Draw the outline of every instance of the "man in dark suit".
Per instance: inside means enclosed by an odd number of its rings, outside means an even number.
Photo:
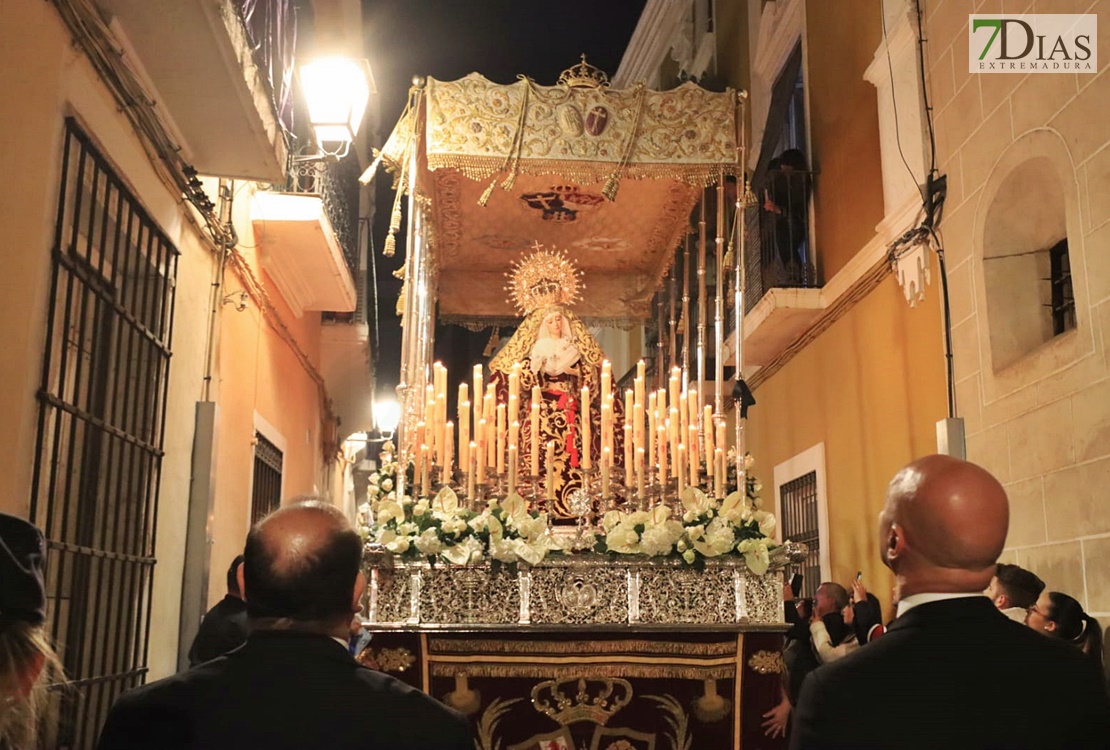
[[[471,734],[465,717],[399,681],[361,666],[351,657],[346,644],[353,611],[357,611],[366,582],[360,570],[362,541],[337,508],[311,500],[280,509],[257,524],[248,535],[239,581],[247,603],[251,632],[245,644],[231,653],[179,674],[124,693],[111,710],[97,747],[101,750],[242,750],[250,748],[301,750],[318,747],[333,750],[472,750]]]
[[[241,554],[234,558],[227,573],[227,595],[205,614],[188,654],[190,667],[209,661],[230,651],[245,642],[248,630],[246,604],[243,599],[238,581],[238,571],[244,559]]]
[[[898,615],[883,637],[839,661],[818,668],[807,677],[797,705],[790,746],[793,750],[843,748],[862,749],[947,748],[1110,748],[1110,702],[1091,662],[1069,644],[1045,637],[1006,618],[982,592],[990,581],[1008,529],[1008,503],[1004,490],[994,477],[978,466],[946,456],[928,456],[907,466],[892,479],[879,521],[882,560],[895,574]]]

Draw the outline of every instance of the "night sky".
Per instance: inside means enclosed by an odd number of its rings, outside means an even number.
[[[382,114],[382,138],[388,135],[402,110],[413,75],[453,81],[475,71],[498,83],[513,83],[521,73],[544,85],[554,85],[561,71],[579,62],[580,53],[586,53],[589,62],[614,76],[646,0],[596,0],[591,3],[559,3],[524,0],[362,0],[368,53],[379,91]],[[375,367],[378,396],[393,394],[399,375],[400,325],[394,310],[401,283],[391,275],[404,262],[404,231],[399,232],[396,257],[384,259],[379,253],[385,239],[392,202],[391,179],[380,176],[373,181],[378,207],[373,232],[380,312]],[[453,325],[436,330],[436,358],[448,364],[452,384],[467,376],[466,368],[480,360],[490,331],[473,334]]]

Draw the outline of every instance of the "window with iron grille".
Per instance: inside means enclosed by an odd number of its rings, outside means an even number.
[[[48,549],[47,582],[49,629],[58,643],[72,688],[63,693],[60,722],[47,746],[91,749],[111,703],[125,690],[143,683],[146,674],[157,511],[178,252],[72,118],[66,124],[41,385],[38,392],[39,418],[32,484],[31,517],[46,533]]]
[[[1050,273],[1049,281],[1051,286],[1050,299],[1053,335],[1059,335],[1076,328],[1075,303],[1074,299],[1067,237],[1049,249]]]
[[[818,510],[817,472],[813,470],[780,486],[782,538],[803,543],[808,547],[808,554],[804,561],[788,566],[786,573],[787,580],[795,573],[801,573],[803,577],[802,597],[813,597],[821,581],[819,519]]]
[[[281,495],[283,453],[279,448],[256,431],[251,512],[251,525],[280,507]]]

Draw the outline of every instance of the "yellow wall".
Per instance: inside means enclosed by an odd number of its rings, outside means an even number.
[[[937,284],[927,289],[927,299],[910,309],[893,277],[886,277],[876,289],[754,391],[758,403],[749,413],[747,444],[756,462],[753,470],[764,484],[764,507],[774,509],[773,467],[824,441],[832,579],[847,585],[858,569],[863,571],[866,585],[887,605],[893,580],[879,560],[876,517],[884,501],[886,486],[896,470],[916,457],[935,452],[935,423],[946,415],[943,349]]]
[[[35,394],[39,384],[50,280],[51,256],[65,116],[74,115],[181,253],[178,273],[161,488],[159,500],[149,663],[152,678],[175,672],[186,510],[189,487],[194,401],[198,398],[205,336],[204,308],[212,265],[211,254],[199,240],[195,227],[182,215],[178,200],[155,175],[140,144],[82,55],[73,46],[52,5],[34,0],[9,0],[0,5],[0,63],[8,72],[0,86],[9,113],[0,120],[0,168],[13,179],[0,202],[0,226],[5,227],[0,254],[4,272],[0,275],[0,347],[5,354],[0,369],[0,414],[4,414],[4,429],[0,430],[0,509],[24,516],[28,513],[38,410]]]
[[[215,512],[212,528],[212,549],[209,595],[210,605],[226,593],[223,572],[232,558],[241,552],[249,524],[253,475],[254,435],[257,428],[283,451],[282,501],[306,494],[329,495],[329,487],[322,477],[320,400],[317,387],[288,344],[265,319],[260,302],[253,298],[243,312],[231,304],[222,306],[214,393],[219,409]],[[259,239],[249,224],[251,188],[245,187],[237,192],[234,209],[240,237],[239,249],[256,278],[269,290],[268,298],[290,333],[318,370],[320,360],[319,344],[321,324],[319,312],[306,312],[297,319],[258,262]],[[246,286],[238,274],[229,268],[225,277],[223,294],[234,294]]]
[[[807,44],[805,70],[811,145],[811,165],[816,171],[814,196],[815,225],[813,235],[817,257],[824,280],[831,279],[873,235],[874,229],[884,216],[876,88],[862,77],[881,39],[880,7],[872,0],[848,0],[832,3],[822,0],[806,1]],[[852,33],[826,33],[835,27]]]

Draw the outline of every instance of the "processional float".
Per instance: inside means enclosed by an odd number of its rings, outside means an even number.
[[[742,171],[742,91],[710,92],[688,82],[670,91],[616,90],[584,59],[551,87],[526,79],[500,86],[475,73],[451,83],[429,79],[413,86],[406,110],[377,158],[393,174],[396,197],[383,253],[391,257],[404,230],[403,290],[397,305],[403,327],[399,393],[402,410],[396,445],[372,480],[363,520],[371,568],[370,620],[378,626],[441,635],[422,646],[429,676],[453,677],[456,695],[468,695],[467,676],[509,674],[482,661],[476,641],[464,667],[445,633],[489,629],[530,643],[528,632],[649,627],[723,634],[713,645],[671,644],[690,655],[731,652],[727,659],[682,667],[664,661],[640,676],[703,676],[706,701],[728,703],[717,694],[717,680],[732,679],[738,744],[740,703],[738,661],[755,653],[742,634],[773,630],[782,619],[781,580],[766,573],[805,553],[793,545],[773,542],[774,518],[759,506],[759,484],[750,473],[741,416],[726,413],[724,366],[728,349],[740,378],[743,307],[743,230],[743,212],[753,202],[741,173],[734,209],[726,206],[726,182]],[[436,319],[469,327],[514,326],[517,332],[493,359],[457,385],[457,414],[447,415],[448,373],[431,357]],[[588,326],[636,326],[655,317],[659,330],[652,383],[643,360],[623,393]],[[678,355],[676,251],[683,252],[681,320],[697,319],[696,343]],[[709,242],[704,198],[715,190],[715,237]],[[670,281],[669,348],[659,291]],[[690,216],[701,201],[696,240],[690,238]],[[577,694],[584,704],[595,699],[583,681]],[[554,658],[544,675],[563,675]],[[726,331],[726,308],[733,310],[732,330]],[[705,372],[709,351],[715,372]],[[711,300],[713,341],[708,340]]]

